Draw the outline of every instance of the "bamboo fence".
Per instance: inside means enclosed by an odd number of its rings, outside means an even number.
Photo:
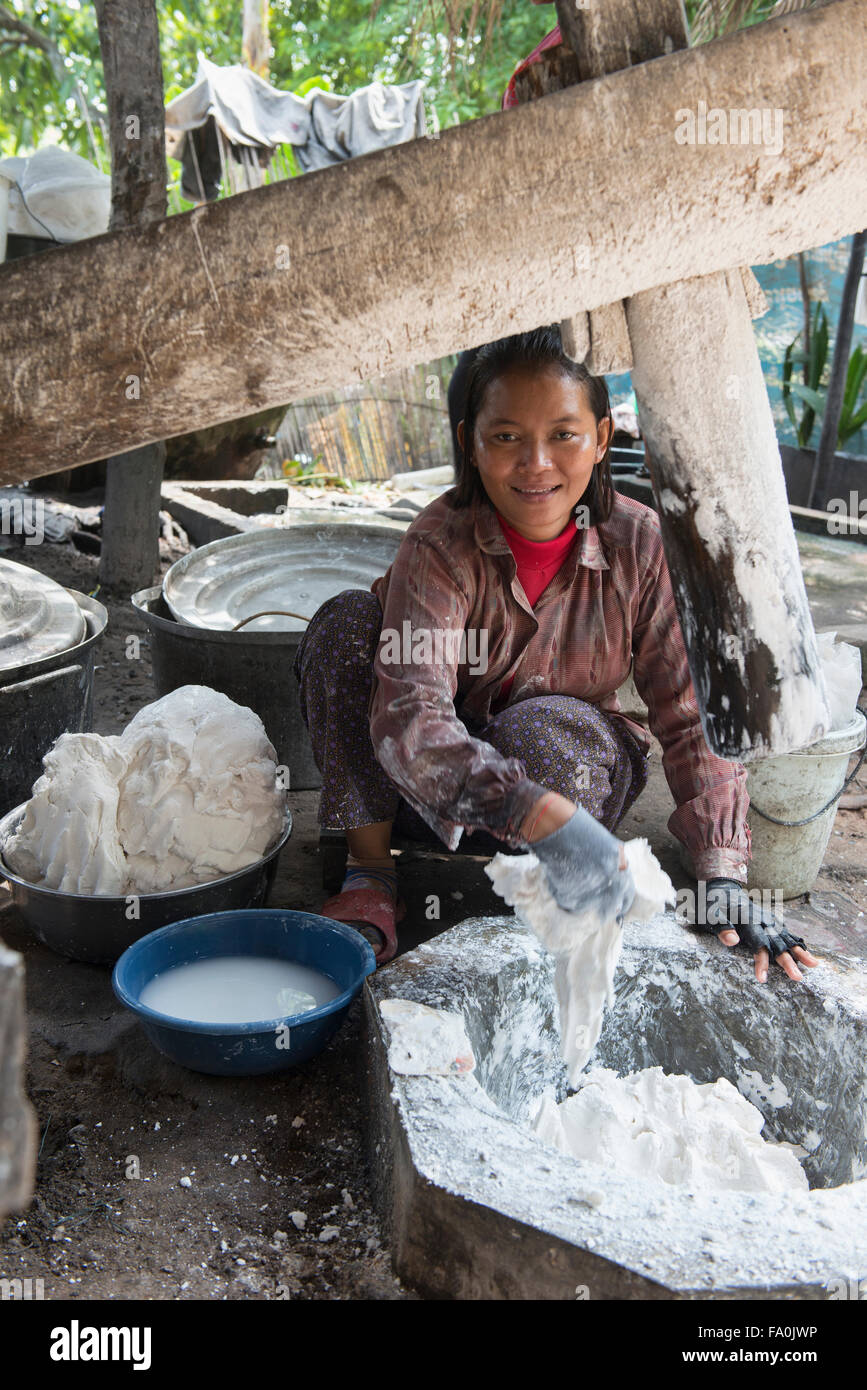
[[[386,479],[396,473],[441,466],[452,462],[452,443],[447,404],[447,386],[457,358],[449,357],[376,380],[362,383],[337,391],[328,391],[291,405],[277,431],[276,468],[292,459],[316,466],[316,470],[359,480]]]

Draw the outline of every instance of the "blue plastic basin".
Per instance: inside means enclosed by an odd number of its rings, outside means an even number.
[[[248,909],[214,913],[172,923],[139,939],[126,950],[115,965],[112,981],[116,997],[137,1016],[147,1036],[162,1053],[188,1069],[211,1074],[243,1076],[271,1073],[302,1063],[320,1052],[337,1031],[366,977],[377,968],[372,947],[355,929],[307,912],[278,909]],[[330,1002],[304,1014],[275,1019],[225,1024],[180,1019],[153,1010],[140,1002],[141,992],[154,977],[172,967],[202,959],[234,955],[282,958],[320,971],[337,985],[341,992]]]

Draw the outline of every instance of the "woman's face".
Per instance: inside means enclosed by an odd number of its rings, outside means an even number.
[[[520,534],[531,540],[549,540],[559,535],[569,523],[574,508],[588,486],[595,464],[603,458],[611,427],[607,418],[598,424],[587,401],[583,386],[556,368],[514,368],[502,374],[488,385],[476,422],[472,454],[486,492],[496,509]],[[463,447],[463,421],[457,429]]]

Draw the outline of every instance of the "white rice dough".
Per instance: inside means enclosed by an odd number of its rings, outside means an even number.
[[[390,998],[380,1004],[380,1013],[386,1022],[390,1036],[388,1059],[391,1070],[402,1075],[434,1076],[467,1074],[475,1069],[475,1058],[460,1015],[401,998]]]
[[[765,1117],[726,1078],[700,1085],[685,1075],[667,1075],[658,1066],[620,1077],[612,1070],[597,1067],[580,1078],[578,1091],[558,1105],[549,1091],[540,1098],[532,1123],[535,1133],[546,1143],[577,1158],[604,1165],[621,1174],[709,1191],[733,1190],[757,1193],[807,1192],[808,1181],[795,1154],[786,1146],[765,1141],[761,1135]]]
[[[542,1141],[563,1152],[636,1177],[704,1188],[767,1192],[806,1191],[809,1183],[794,1153],[784,1145],[768,1143],[760,1136],[765,1117],[726,1079],[698,1086],[688,1075],[667,1075],[657,1066],[620,1078],[613,1070],[597,1068],[581,1073],[600,1036],[605,1005],[613,1002],[613,981],[622,941],[621,925],[591,912],[577,914],[560,909],[549,889],[545,869],[534,853],[516,856],[496,855],[486,869],[496,890],[555,957],[555,985],[560,1016],[561,1050],[574,1093],[558,1105],[552,1091],[545,1092],[531,1108],[531,1127]],[[676,902],[675,889],[643,838],[623,844],[637,895],[624,920],[646,920]]]
[[[612,1002],[613,979],[622,943],[622,929],[616,920],[604,921],[595,912],[573,913],[560,908],[549,890],[546,871],[534,853],[519,855],[497,854],[485,868],[494,888],[556,958],[555,985],[559,1009],[562,1052],[573,1087],[600,1037],[605,1004]],[[643,837],[624,842],[625,855],[636,887],[636,897],[623,920],[645,920],[676,901],[675,889]]]
[[[140,710],[120,736],[68,733],[58,738],[43,760],[43,773],[36,782],[17,831],[2,848],[3,858],[15,874],[43,887],[73,893],[122,896],[165,891],[211,881],[257,862],[277,840],[285,822],[285,792],[277,787],[276,754],[256,713],[208,687],[185,686]]]

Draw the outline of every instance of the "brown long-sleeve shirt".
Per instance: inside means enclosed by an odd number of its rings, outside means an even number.
[[[667,827],[687,849],[699,878],[726,876],[745,882],[750,849],[745,767],[712,754],[704,737],[655,511],[618,493],[608,522],[582,531],[559,571],[532,608],[517,576],[517,567],[492,506],[485,499],[456,509],[453,488],[435,500],[413,521],[388,572],[371,586],[384,612],[369,709],[371,738],[378,759],[403,796],[453,850],[465,828],[484,828],[513,847],[523,845],[519,826],[546,788],[530,780],[520,759],[508,758],[468,731],[455,712],[478,729],[487,723],[504,679],[514,676],[507,704],[544,694],[569,695],[588,702],[625,723],[646,751],[651,746],[642,726],[621,713],[616,692],[633,669],[636,688],[648,707],[650,727],[662,746],[663,768],[677,806]]]

